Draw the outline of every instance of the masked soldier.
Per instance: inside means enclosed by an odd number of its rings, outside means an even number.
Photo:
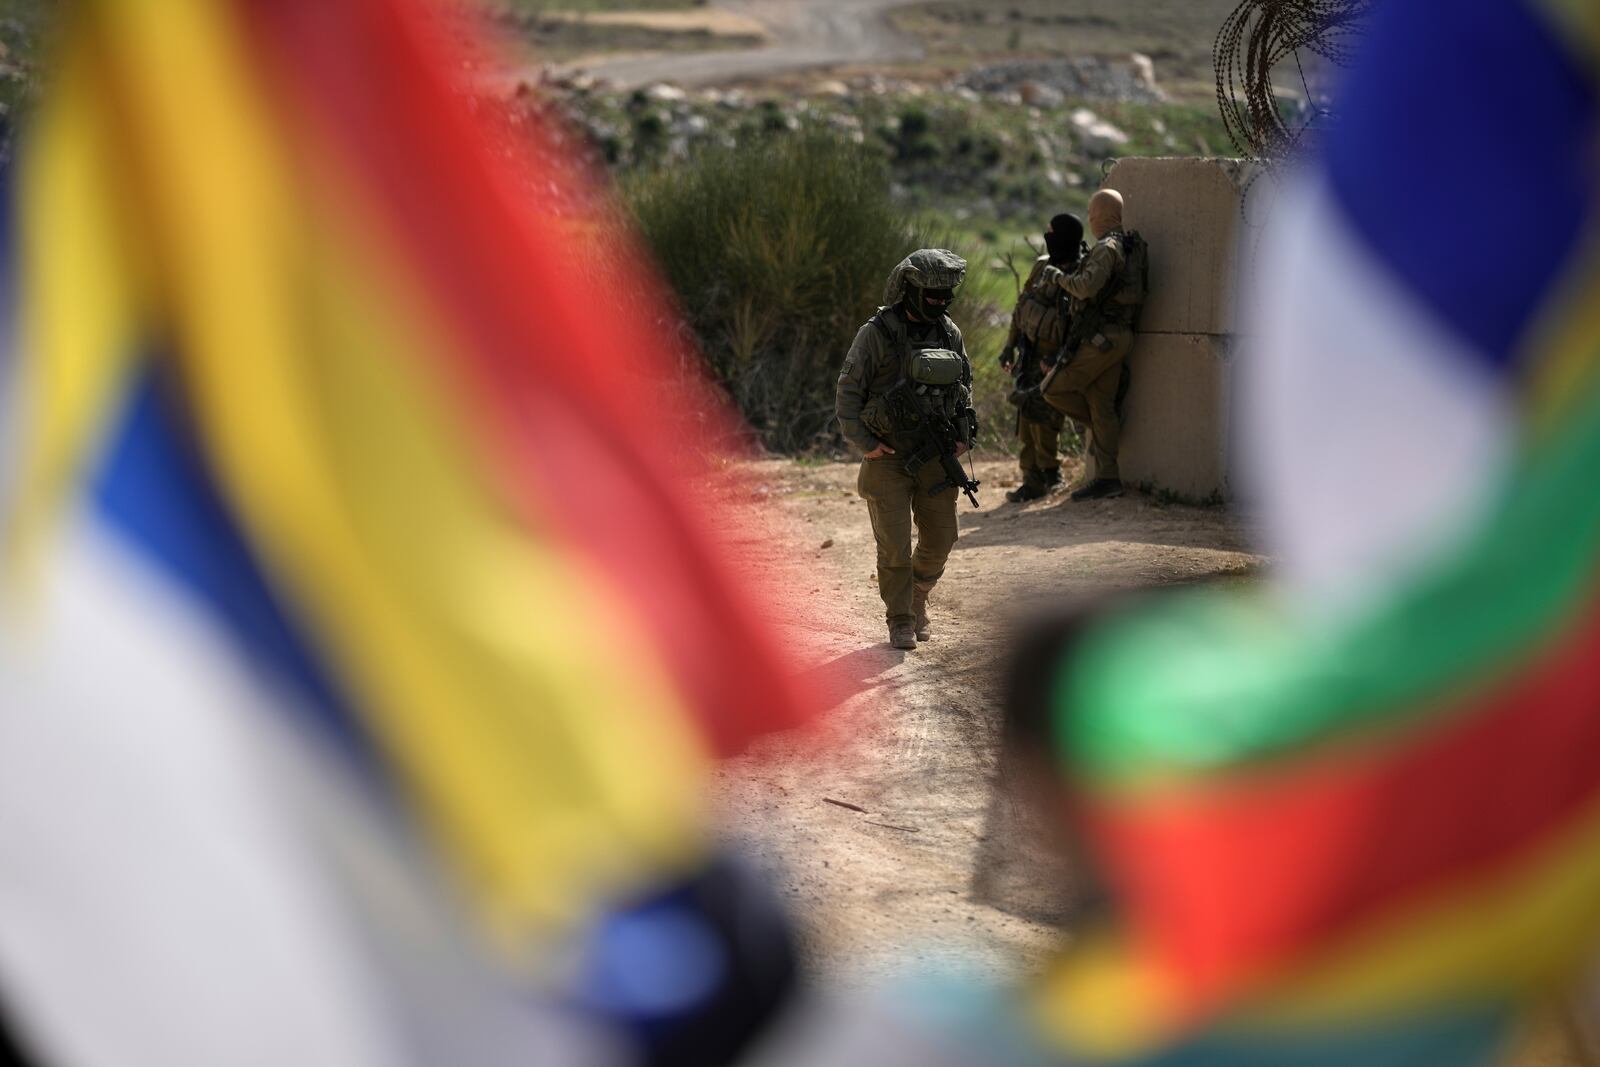
[[[939,453],[958,456],[969,449],[977,432],[970,391],[972,375],[960,331],[945,313],[967,268],[964,259],[944,249],[921,249],[895,267],[887,283],[886,304],[857,333],[837,382],[836,411],[843,436],[864,455],[858,477],[858,493],[867,502],[877,550],[877,576],[893,648],[911,649],[932,636],[926,603],[957,538],[956,493]]]
[[[1121,495],[1123,490],[1117,458],[1121,427],[1118,401],[1126,389],[1125,360],[1132,346],[1139,311],[1147,290],[1147,253],[1139,234],[1122,229],[1122,196],[1113,190],[1100,190],[1090,200],[1087,219],[1096,243],[1070,273],[1047,264],[1040,273],[1070,296],[1071,321],[1059,362],[1047,375],[1041,391],[1050,405],[1091,430],[1090,449],[1095,465],[1095,479],[1071,494],[1073,501]]]
[[[1040,498],[1060,482],[1059,437],[1065,420],[1061,412],[1044,401],[1037,390],[1047,366],[1053,364],[1066,338],[1069,296],[1053,281],[1047,281],[1043,270],[1048,266],[1069,273],[1075,269],[1083,252],[1081,222],[1072,214],[1060,214],[1051,219],[1045,232],[1046,254],[1038,257],[1020,293],[1012,317],[1010,333],[998,360],[1003,368],[1012,370],[1015,384],[1009,399],[1018,406],[1017,427],[1022,485],[1005,495],[1010,502],[1024,502]]]

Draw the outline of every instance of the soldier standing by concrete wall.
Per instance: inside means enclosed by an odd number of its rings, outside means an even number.
[[[1045,374],[1044,366],[1052,363],[1066,338],[1070,299],[1060,286],[1045,278],[1045,267],[1071,273],[1082,256],[1082,223],[1072,214],[1059,214],[1049,222],[1045,234],[1047,253],[1037,258],[1015,304],[1008,339],[998,359],[1002,367],[1012,371],[1016,382],[1010,398],[1018,407],[1017,427],[1022,485],[1005,496],[1011,502],[1024,502],[1042,497],[1060,482],[1059,438],[1064,422],[1063,414],[1043,401],[1036,388]]]
[[[1123,490],[1116,458],[1121,429],[1118,399],[1124,388],[1125,361],[1134,341],[1134,321],[1145,294],[1142,278],[1130,281],[1129,254],[1138,238],[1122,231],[1122,196],[1113,190],[1100,190],[1089,200],[1088,223],[1097,242],[1071,274],[1048,266],[1044,275],[1071,296],[1073,321],[1066,350],[1054,372],[1048,375],[1042,389],[1045,401],[1065,415],[1091,427],[1090,451],[1095,465],[1094,479],[1072,494],[1073,501],[1120,495]]]
[[[926,602],[957,539],[956,488],[939,488],[946,475],[938,461],[926,462],[926,430],[906,408],[905,382],[917,386],[918,403],[936,406],[958,429],[960,440],[951,444],[957,456],[969,449],[977,431],[970,403],[971,370],[960,331],[945,313],[965,273],[966,261],[945,249],[921,249],[902,261],[889,276],[885,305],[857,333],[837,382],[836,411],[843,436],[864,455],[858,478],[858,492],[867,502],[877,550],[877,576],[892,647],[911,650],[932,635]]]

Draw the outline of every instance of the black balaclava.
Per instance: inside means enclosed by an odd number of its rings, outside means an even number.
[[[1050,262],[1058,267],[1075,265],[1079,257],[1083,234],[1083,223],[1075,216],[1068,212],[1052,217],[1048,230],[1044,236]]]
[[[905,303],[916,319],[923,322],[936,322],[947,312],[955,292],[948,288],[924,288],[908,284]]]

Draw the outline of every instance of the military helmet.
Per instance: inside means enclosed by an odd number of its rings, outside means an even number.
[[[896,305],[907,296],[908,290],[945,289],[954,290],[962,283],[967,265],[963,258],[946,249],[919,249],[900,262],[889,275],[885,295],[885,305]]]

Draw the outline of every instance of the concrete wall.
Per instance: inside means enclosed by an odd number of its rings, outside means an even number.
[[[1249,171],[1239,161],[1195,158],[1144,158],[1118,160],[1103,185],[1123,193],[1125,225],[1142,233],[1150,248],[1150,295],[1143,312],[1140,335],[1129,358],[1131,376],[1119,462],[1124,481],[1196,503],[1226,500],[1231,496],[1229,432],[1231,337],[1237,330],[1236,290],[1242,272],[1236,248],[1241,215],[1240,202]]]

